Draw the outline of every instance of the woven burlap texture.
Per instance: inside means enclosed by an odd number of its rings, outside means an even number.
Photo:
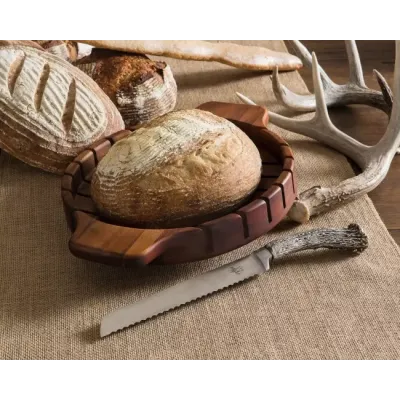
[[[400,357],[400,252],[367,196],[317,217],[303,227],[285,221],[272,233],[240,249],[215,259],[179,266],[151,266],[139,269],[117,268],[83,261],[72,256],[68,249],[69,232],[66,225],[61,202],[60,178],[30,167],[2,153],[0,163],[0,358],[13,359],[390,359]],[[277,262],[269,273],[106,338],[99,339],[99,323],[105,314],[175,283],[248,254],[273,238],[317,227],[344,227],[353,222],[358,223],[369,237],[370,246],[362,255],[354,257],[335,251],[319,251],[300,253]],[[250,95],[255,101],[277,110],[269,74],[245,71],[214,63],[181,61],[168,59],[178,83],[179,91],[177,109],[192,108],[208,101],[238,102],[235,91]],[[317,184],[332,185],[354,174],[351,167],[342,155],[300,135],[278,130],[292,146],[295,154],[299,189],[303,190]],[[305,92],[306,88],[298,73],[292,72],[281,75],[283,83],[298,92]],[[277,50],[286,51],[282,41],[244,42],[261,45]]]

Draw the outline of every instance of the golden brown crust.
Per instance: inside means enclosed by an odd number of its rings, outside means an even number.
[[[46,51],[48,51],[70,62],[76,62],[78,54],[78,50],[77,43],[73,41],[67,40],[43,40],[39,41],[35,41]]]
[[[288,53],[274,51],[263,47],[249,46],[245,46],[227,42],[215,42],[188,40],[81,40],[79,41],[96,47],[128,52],[164,56],[180,59],[204,61],[214,61],[219,62],[239,68],[254,70],[272,70],[278,66],[280,71],[293,70],[301,68],[302,64],[301,60],[297,57]]]
[[[70,161],[86,147],[103,137],[124,129],[124,124],[118,111],[108,97],[94,82],[78,69],[58,57],[33,47],[16,43],[0,46],[0,57],[2,61],[0,67],[0,146],[17,158],[33,166],[52,172],[61,174]]]
[[[175,106],[177,94],[177,87],[171,71],[167,63],[154,61],[143,55],[124,53],[100,49],[94,49],[91,55],[80,60],[75,64],[86,73],[97,83],[116,105],[124,120],[127,128],[132,128],[137,125],[148,121],[172,110]]]
[[[199,110],[186,110],[169,113],[152,121],[126,138],[116,143],[98,165],[92,180],[92,197],[101,213],[107,218],[118,223],[147,228],[167,228],[183,226],[204,221],[231,211],[246,201],[256,188],[261,176],[261,159],[257,148],[247,135],[229,121],[208,112]]]
[[[29,46],[43,51],[44,50],[42,46],[38,43],[37,42],[39,41],[20,40],[0,40],[0,46],[20,45],[25,46]]]
[[[162,62],[151,61],[147,56],[138,54],[125,54],[109,50],[99,49],[95,49],[89,57],[86,57],[78,61],[77,65],[88,64],[94,63],[94,67],[91,76],[109,97],[116,103],[116,95],[118,91],[125,90],[138,85],[157,75],[162,76],[162,71],[166,68],[166,63]]]

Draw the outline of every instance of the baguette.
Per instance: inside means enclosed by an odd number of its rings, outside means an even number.
[[[124,129],[124,123],[116,107],[95,82],[77,68],[58,57],[32,46],[24,44],[3,42],[0,47],[0,147],[12,155],[34,167],[60,174],[78,153],[98,139]]]
[[[293,55],[286,53],[274,51],[263,47],[247,46],[239,45],[231,43],[213,43],[205,41],[192,41],[178,40],[174,41],[162,40],[158,41],[150,40],[80,40],[79,42],[89,44],[95,47],[135,53],[163,56],[174,58],[189,60],[206,61],[215,61],[235,67],[244,69],[255,70],[272,70],[278,66],[280,71],[295,70],[302,67],[302,63],[300,59]]]
[[[144,125],[126,138],[117,142],[99,163],[92,178],[91,191],[92,197],[99,211],[105,218],[121,224],[146,228],[167,228],[182,227],[200,223],[212,218],[218,217],[238,207],[252,195],[260,180],[262,163],[258,149],[246,134],[229,121],[208,112],[196,109],[171,112]]]

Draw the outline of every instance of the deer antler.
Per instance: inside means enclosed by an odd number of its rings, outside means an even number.
[[[386,83],[383,84],[383,93],[378,101],[379,96],[374,96],[374,100],[369,101],[369,105],[388,104],[386,100],[391,99],[393,103],[390,119],[386,132],[378,143],[374,146],[367,146],[350,137],[335,127],[329,117],[324,91],[323,79],[327,83],[327,75],[320,69],[315,53],[312,54],[312,60],[313,82],[315,90],[315,106],[316,112],[312,120],[300,121],[284,117],[274,113],[269,112],[270,122],[285,129],[300,133],[306,136],[317,140],[338,150],[355,161],[361,169],[362,173],[344,181],[335,187],[330,188],[314,187],[302,193],[290,211],[289,216],[294,220],[302,223],[308,221],[311,216],[318,214],[344,201],[351,200],[374,189],[385,178],[393,158],[400,143],[400,42],[396,42],[396,55],[394,85],[394,93],[393,98],[391,92]],[[363,82],[360,64],[355,62],[351,74],[353,82],[343,86],[354,87],[357,80],[359,89]],[[255,103],[241,95],[241,98],[247,102]],[[342,97],[336,97],[344,102],[345,97],[343,93]],[[365,100],[363,104],[367,104],[367,95],[363,95]],[[332,100],[332,90],[329,95]],[[356,89],[351,93],[355,94]],[[352,49],[354,55],[354,45]]]
[[[325,93],[326,102],[328,107],[355,104],[365,104],[380,109],[389,115],[392,107],[391,97],[391,90],[384,78],[377,70],[373,71],[384,94],[378,91],[368,88],[365,83],[360,59],[357,47],[355,41],[345,41],[347,54],[349,62],[349,80],[346,84],[342,85],[337,84],[332,81],[323,69],[319,66],[323,88]],[[272,77],[274,94],[280,102],[290,109],[304,112],[315,111],[316,105],[314,95],[300,95],[291,91],[279,81],[278,68],[275,68]],[[304,66],[311,67],[312,61],[311,53],[307,49],[300,41],[289,41],[294,49],[297,55],[302,61]],[[249,100],[245,96],[238,94],[243,101]]]

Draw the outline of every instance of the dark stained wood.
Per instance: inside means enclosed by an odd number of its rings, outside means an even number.
[[[96,160],[96,164],[102,159],[111,147],[113,143],[109,140],[104,140],[97,144],[94,144],[87,148],[94,151],[94,153]]]
[[[286,200],[286,209],[284,206],[283,199],[284,197],[281,186],[273,185],[260,197],[265,201],[267,205],[267,209],[271,209],[269,215],[273,215],[284,216],[288,212],[287,208],[291,206],[292,202],[288,201],[290,198],[288,195],[288,200]]]
[[[91,189],[90,183],[84,181],[80,183],[78,188],[77,189],[77,193],[81,195],[82,196],[89,196],[91,195],[90,191]]]
[[[70,175],[68,175],[64,174],[61,181],[61,185],[63,190],[67,190],[71,192],[76,190],[76,185],[73,184],[73,177]]]
[[[64,176],[69,176],[73,179],[68,179],[71,183],[70,188],[66,190],[71,190],[75,191],[82,179],[81,168],[79,164],[73,162],[69,164],[64,173]],[[65,184],[65,180],[64,183],[62,184]]]
[[[81,168],[81,173],[84,179],[88,181],[88,176],[92,173],[96,166],[96,160],[94,152],[91,150],[84,150],[82,153],[77,156],[74,160],[74,162],[79,164]]]
[[[262,176],[266,177],[270,177],[270,176],[275,178],[279,176],[282,171],[282,165],[281,163],[277,164],[279,163],[275,164],[263,164],[262,169]]]
[[[269,189],[272,185],[277,180],[278,176],[270,177],[262,176],[258,189],[262,189],[264,192]]]
[[[268,123],[269,117],[265,107],[259,106],[254,106],[254,108],[250,109],[244,104],[238,104],[233,107],[226,108],[226,103],[210,102],[201,105],[197,108],[204,110],[209,111],[211,107],[216,115],[224,115],[224,118],[228,119],[235,123],[241,123],[245,122],[254,127],[264,128]]]
[[[74,202],[73,204],[74,210],[85,212],[92,214],[96,214],[97,212],[96,207],[94,203],[91,198],[92,197],[82,196],[79,194],[75,194],[74,198]]]
[[[204,230],[207,238],[207,243],[210,247],[208,250],[212,253],[216,253],[221,254],[231,250],[229,249],[240,247],[243,242],[243,238],[246,237],[242,217],[236,213],[232,213],[214,220],[201,224],[199,227]]]
[[[350,106],[330,110],[331,117],[336,126],[358,140],[368,145],[377,143],[386,129],[388,121],[387,116],[381,111],[364,106]],[[396,241],[400,245],[400,209],[399,205],[400,199],[400,187],[399,183],[400,171],[400,156],[396,156],[384,181],[375,189],[369,195],[382,219]],[[387,80],[389,84],[393,85],[393,72],[395,56],[395,41],[365,41],[359,40],[357,43],[363,67],[366,84],[370,87],[379,90],[379,86],[373,75],[373,69],[380,71]],[[315,51],[320,63],[331,78],[338,83],[344,83],[348,78],[348,64],[343,41],[327,41],[307,40],[302,42],[310,51]],[[304,67],[300,72],[309,89],[313,91],[311,71]]]
[[[265,128],[267,121],[267,109],[260,107],[211,102],[200,107],[230,120],[242,128],[257,145],[261,151],[263,163],[263,177],[256,195],[236,211],[218,218],[212,218],[208,221],[197,226],[178,229],[143,229],[123,226],[106,220],[98,213],[90,195],[90,180],[97,164],[114,143],[127,135],[126,130],[101,141],[80,154],[68,168],[62,179],[62,196],[68,225],[73,233],[69,243],[70,250],[75,256],[106,264],[135,266],[148,264],[154,261],[167,264],[188,262],[216,256],[242,246],[273,229],[285,217],[296,197],[295,184],[292,178],[294,167],[293,153],[287,143],[279,136]]]
[[[265,201],[261,199],[256,199],[249,204],[245,206],[240,208],[237,212],[242,218],[244,227],[245,238],[250,238],[254,239],[260,236],[271,229],[272,220],[275,216],[275,210],[271,210],[271,215],[269,214],[269,210]]]
[[[275,164],[277,165],[281,165],[281,163],[278,159],[278,158],[273,155],[268,151],[266,149],[262,148],[259,147],[258,150],[259,148],[260,155],[263,162],[263,165],[271,165]]]
[[[117,133],[108,138],[112,143],[118,142],[117,141],[122,139],[129,135],[129,133],[131,133],[132,132],[128,130],[124,130]]]

